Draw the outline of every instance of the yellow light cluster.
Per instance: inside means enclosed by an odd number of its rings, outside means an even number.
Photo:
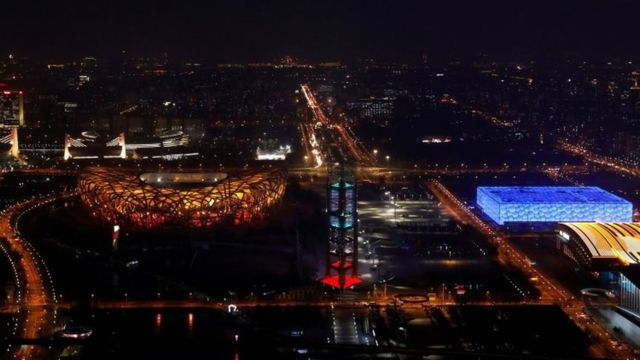
[[[80,174],[78,181],[78,189],[82,202],[91,210],[94,215],[109,223],[145,228],[152,228],[164,225],[191,227],[208,227],[225,222],[236,224],[244,223],[263,216],[265,209],[279,202],[284,193],[286,185],[286,174],[280,170],[257,171],[246,171],[230,175],[218,182],[197,184],[186,186],[179,184],[164,184],[148,183],[141,180],[138,173],[114,168],[92,167]]]
[[[561,223],[561,225],[571,230],[582,243],[589,252],[592,258],[617,258],[622,265],[636,264],[640,264],[640,223],[607,223],[585,222],[577,222],[573,223]],[[571,238],[565,231],[559,231],[560,236],[567,240]]]

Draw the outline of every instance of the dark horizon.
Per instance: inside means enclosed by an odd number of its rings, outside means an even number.
[[[34,6],[33,2],[12,2],[5,5],[4,14],[12,14],[4,21],[4,29],[0,36],[3,52],[49,60],[65,60],[73,57],[91,55],[113,59],[123,50],[135,56],[149,56],[167,52],[171,58],[227,62],[269,61],[288,55],[307,61],[350,60],[369,57],[392,60],[419,60],[423,54],[436,58],[473,55],[483,53],[509,57],[552,57],[576,54],[587,57],[603,57],[614,56],[635,57],[639,55],[640,33],[634,29],[635,15],[640,13],[640,3],[628,0],[546,1],[516,1],[492,0],[483,2],[460,0],[450,2],[392,1],[262,1],[247,0],[241,1],[194,2],[162,2],[140,1],[130,4],[123,2],[96,3],[92,2],[44,2]]]

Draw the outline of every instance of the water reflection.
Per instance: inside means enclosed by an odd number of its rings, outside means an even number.
[[[156,333],[158,333],[161,331],[162,323],[162,314],[157,312],[155,320],[155,325]]]
[[[194,314],[193,313],[188,313],[188,328],[190,336],[193,332],[194,316]]]

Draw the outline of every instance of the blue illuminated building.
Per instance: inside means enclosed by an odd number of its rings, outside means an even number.
[[[481,210],[499,225],[512,222],[632,222],[633,207],[631,203],[598,187],[548,186],[524,186],[520,187],[506,186],[496,187],[478,187],[476,201]]]

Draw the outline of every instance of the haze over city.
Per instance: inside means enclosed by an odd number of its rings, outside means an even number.
[[[368,57],[408,61],[418,59],[425,53],[443,60],[450,56],[469,56],[485,53],[520,58],[553,58],[578,53],[592,57],[640,55],[636,45],[640,39],[634,23],[640,8],[637,2],[625,0],[513,1],[500,0],[478,1],[463,0],[445,1],[343,1],[272,1],[187,1],[179,2],[143,0],[139,1],[47,2],[23,1],[4,4],[3,12],[7,14],[0,40],[5,50],[52,60],[91,55],[107,59],[114,58],[122,50],[137,56],[148,56],[166,52],[179,61],[191,58],[202,60],[252,62],[269,60],[287,54],[310,61],[352,60]]]

